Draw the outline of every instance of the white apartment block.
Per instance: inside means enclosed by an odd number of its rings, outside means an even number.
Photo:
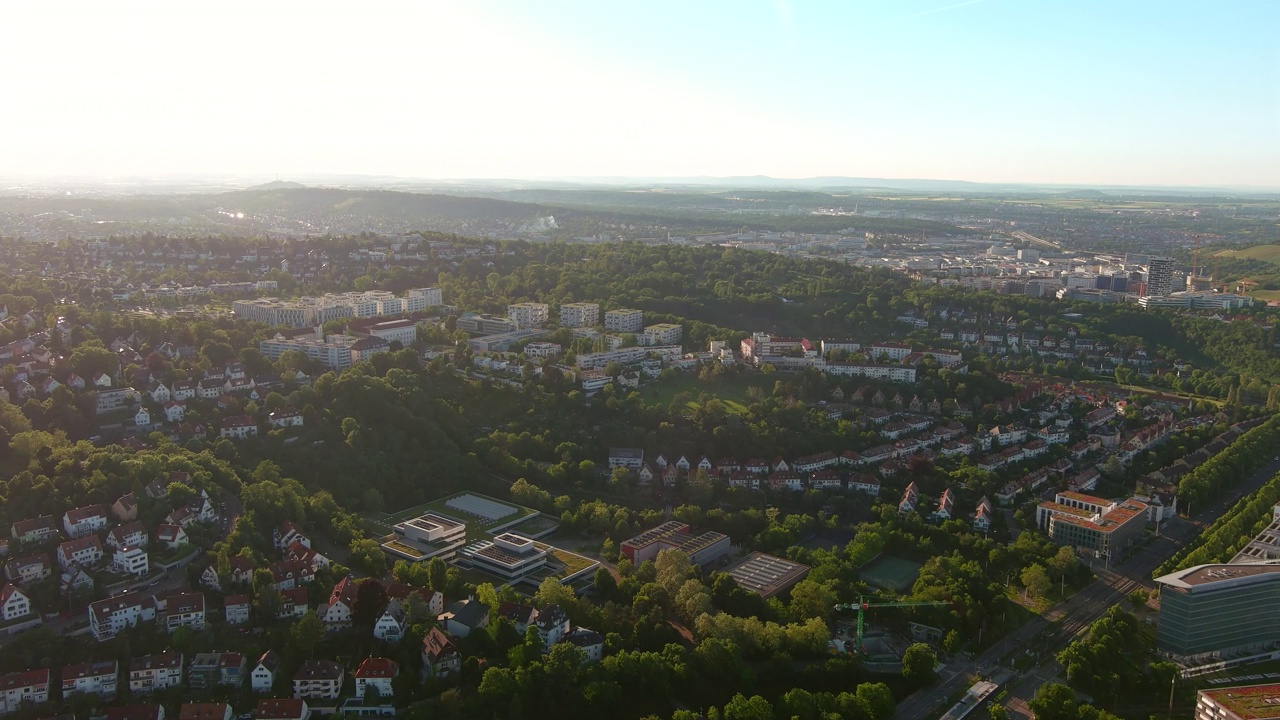
[[[427,307],[442,305],[442,292],[440,288],[436,287],[411,289],[406,292],[405,299],[405,312],[411,313],[424,311]]]
[[[296,350],[333,370],[344,370],[368,356],[388,349],[389,342],[379,337],[358,338],[350,335],[328,335],[322,340],[311,337],[288,339],[278,333],[275,337],[260,342],[259,349],[263,356],[271,360],[278,359],[285,351]]]
[[[679,343],[682,338],[683,330],[681,325],[669,323],[659,323],[644,328],[641,344],[648,346],[667,345],[674,345]]]
[[[146,550],[135,546],[127,546],[115,551],[112,562],[112,567],[115,572],[141,577],[146,575],[149,571],[149,557]]]
[[[95,695],[107,700],[113,700],[117,694],[118,672],[118,665],[115,660],[71,665],[62,667],[62,695],[64,699],[77,692],[87,695]]]
[[[130,592],[90,604],[88,610],[91,632],[94,638],[100,642],[111,639],[122,629],[136,626],[142,621],[155,620],[155,605],[153,600],[135,592]]]
[[[26,704],[43,704],[49,701],[50,670],[46,669],[32,670],[0,676],[0,715],[16,712]]]
[[[560,345],[556,343],[538,342],[530,342],[524,348],[524,352],[527,357],[541,359],[557,357],[562,353],[562,349]]]
[[[643,329],[643,311],[636,309],[618,309],[605,312],[604,326],[606,330],[628,333],[637,333]]]
[[[527,329],[537,327],[548,321],[550,316],[549,305],[544,303],[525,302],[508,305],[508,319],[515,323],[517,329]]]
[[[234,301],[232,308],[238,318],[275,326],[303,327],[320,325],[331,320],[347,317],[369,317],[417,312],[442,302],[440,288],[410,289],[402,299],[387,291],[375,291],[328,294],[318,297],[302,297],[295,301],[285,301],[275,298],[266,298]]]
[[[560,324],[565,327],[593,327],[599,324],[600,318],[600,307],[598,303],[590,303],[581,302],[564,304],[560,308]]]

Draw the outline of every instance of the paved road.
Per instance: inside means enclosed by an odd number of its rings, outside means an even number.
[[[1254,491],[1280,470],[1280,460],[1274,460],[1208,510],[1199,513],[1194,520],[1176,518],[1161,524],[1159,536],[1113,568],[1096,567],[1097,579],[1070,598],[1058,604],[1044,617],[1031,621],[994,645],[972,661],[957,661],[942,672],[938,682],[907,697],[899,704],[894,717],[899,720],[917,720],[940,715],[946,708],[940,707],[947,698],[961,691],[978,679],[991,676],[1001,670],[1001,660],[1018,648],[1028,647],[1039,648],[1040,662],[1030,670],[1010,680],[1011,690],[1004,701],[1012,717],[1032,718],[1026,705],[1040,685],[1057,678],[1061,670],[1054,657],[1078,633],[1137,588],[1154,589],[1151,573],[1190,538],[1202,531],[1242,497]]]

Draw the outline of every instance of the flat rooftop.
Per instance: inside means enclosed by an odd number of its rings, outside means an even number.
[[[1199,691],[1202,696],[1211,699],[1219,706],[1234,713],[1244,720],[1272,720],[1280,718],[1280,683],[1226,688]]]
[[[688,525],[677,521],[669,521],[643,532],[627,540],[623,544],[638,548],[645,547],[675,533],[688,533]]]
[[[768,599],[788,589],[804,577],[810,570],[809,566],[778,557],[759,552],[754,552],[735,565],[725,570],[741,587]]]
[[[1280,580],[1280,564],[1267,563],[1245,564],[1209,564],[1197,566],[1156,578],[1157,582],[1167,586],[1186,589],[1236,580],[1273,577]]]
[[[435,529],[439,529],[446,532],[460,527],[465,524],[433,513],[429,513],[405,521],[401,524],[428,531]]]

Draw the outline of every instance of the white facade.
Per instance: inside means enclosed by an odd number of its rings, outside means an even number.
[[[567,327],[592,327],[599,324],[600,318],[600,307],[598,303],[570,303],[561,305],[560,312],[560,325]]]
[[[133,546],[127,546],[115,551],[112,562],[112,569],[119,573],[140,576],[145,576],[149,571],[149,559],[147,551],[139,547]]]
[[[604,326],[606,330],[627,333],[639,333],[643,328],[643,311],[636,309],[616,309],[605,312]]]
[[[525,329],[538,327],[549,320],[549,305],[542,303],[535,303],[527,302],[508,305],[508,319],[512,321],[518,329]]]

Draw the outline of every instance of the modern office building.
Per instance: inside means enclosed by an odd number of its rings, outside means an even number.
[[[385,552],[395,558],[406,559],[412,562],[423,562],[438,557],[447,561],[453,558],[457,549],[465,543],[466,535],[466,526],[463,522],[434,513],[428,513],[393,525],[393,535],[385,539],[381,546]]]
[[[1037,526],[1059,545],[1067,545],[1109,561],[1119,560],[1126,549],[1139,540],[1146,525],[1147,505],[1134,499],[1111,501],[1075,492],[1064,491],[1057,494],[1054,501],[1041,502],[1036,511]]]
[[[472,334],[481,335],[490,335],[510,333],[517,331],[516,323],[512,320],[487,314],[464,313],[456,322],[456,328]]]
[[[581,302],[577,303],[567,303],[560,306],[560,324],[565,327],[592,327],[600,323],[600,307],[598,303],[590,303]]]
[[[508,582],[517,580],[545,566],[549,552],[544,546],[540,548],[533,540],[513,533],[504,533],[495,537],[490,541],[481,541],[465,546],[458,551],[459,562],[495,575]]]
[[[1157,638],[1159,650],[1183,658],[1191,658],[1208,661],[1255,651],[1260,652],[1280,647],[1280,562],[1200,565],[1156,578],[1160,588],[1160,614]]]
[[[643,329],[643,311],[636,309],[624,308],[607,311],[605,315],[604,324],[605,330],[628,333],[637,333]]]

